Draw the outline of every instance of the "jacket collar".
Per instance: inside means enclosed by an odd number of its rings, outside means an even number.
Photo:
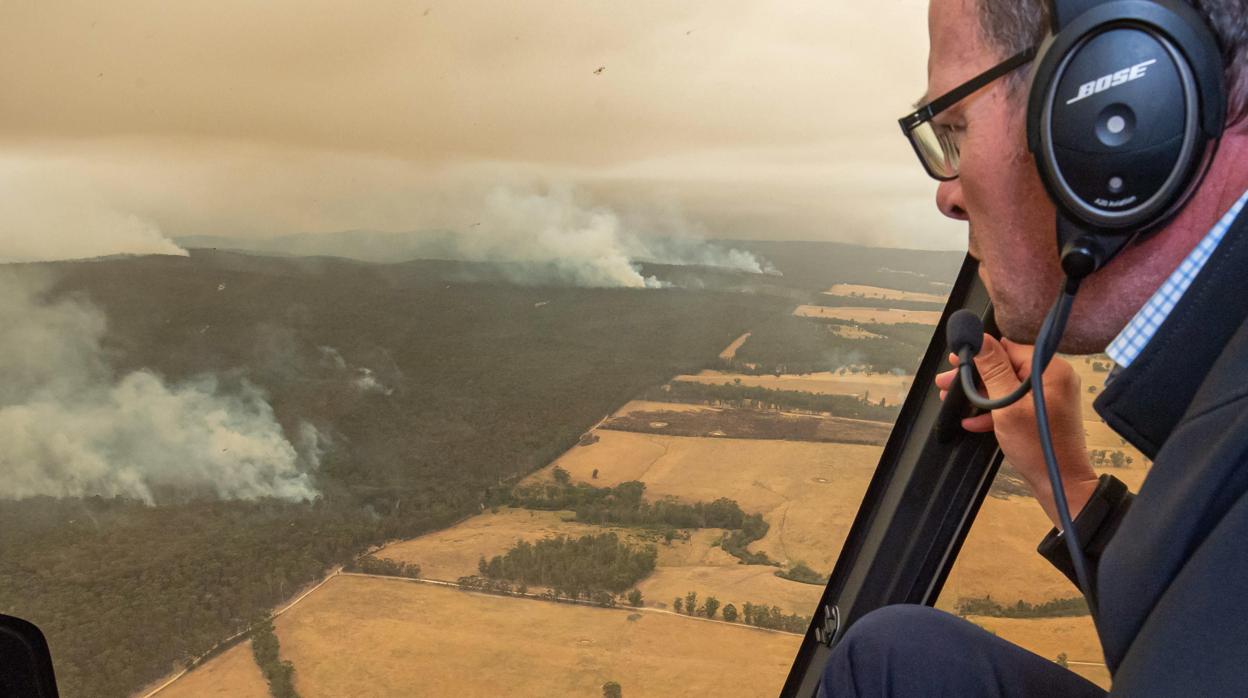
[[[1150,459],[1154,459],[1157,452],[1186,413],[1203,381],[1225,346],[1248,317],[1248,290],[1244,280],[1248,270],[1248,215],[1240,215],[1228,231],[1226,237],[1155,335],[1131,365],[1118,371],[1095,402],[1094,407],[1108,425]]]

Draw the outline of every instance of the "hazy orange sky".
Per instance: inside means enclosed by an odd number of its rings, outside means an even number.
[[[70,256],[108,247],[115,236],[146,240],[187,234],[258,235],[351,229],[406,230],[467,226],[486,191],[499,186],[528,190],[569,186],[581,200],[631,214],[674,217],[713,237],[838,240],[928,248],[963,248],[964,227],[941,219],[933,206],[934,184],[925,177],[894,121],[925,88],[926,0],[763,2],[739,0],[497,0],[329,2],[325,0],[200,1],[136,0],[12,0],[0,4],[0,218],[4,259],[52,246]]]

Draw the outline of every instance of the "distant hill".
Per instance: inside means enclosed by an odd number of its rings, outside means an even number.
[[[783,277],[760,281],[768,285],[809,290],[823,290],[836,283],[867,284],[910,291],[944,293],[955,276],[964,256],[961,252],[915,250],[873,247],[834,242],[788,241],[707,240],[707,246],[745,250],[769,262]],[[396,232],[345,231],[330,233],[302,233],[260,238],[238,238],[219,236],[191,236],[175,238],[175,242],[183,248],[229,250],[268,255],[338,257],[363,261],[393,263],[417,260],[452,260],[460,258],[454,233],[443,231]],[[669,276],[687,277],[687,267],[637,260],[646,268],[669,268]],[[464,262],[461,270],[480,273],[506,266]],[[732,271],[719,270],[721,274],[740,274]]]
[[[804,241],[734,241],[724,240],[723,244],[752,252],[770,261],[784,275],[784,283],[797,287],[824,290],[837,283],[869,285],[901,290],[942,294],[947,293],[966,255],[959,251],[936,251],[873,247],[834,242]]]

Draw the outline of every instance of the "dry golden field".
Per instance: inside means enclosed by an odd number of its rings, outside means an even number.
[[[752,333],[746,332],[735,340],[719,354],[719,358],[727,360],[733,359],[740,348],[748,339]]]
[[[843,325],[835,325],[831,327],[833,333],[839,336],[850,339],[876,339],[883,338],[883,335],[874,333],[857,326]]]
[[[573,448],[531,479],[546,479],[554,465],[566,469],[575,480],[606,486],[632,480],[646,482],[648,496],[674,496],[687,501],[710,501],[725,496],[736,500],[745,511],[762,513],[772,527],[767,536],[749,547],[754,551],[763,551],[777,561],[803,561],[824,574],[832,567],[882,450],[877,446],[759,440],[691,438],[599,430],[600,441],[592,446]],[[600,470],[596,482],[590,476],[594,468]]]
[[[713,595],[723,604],[733,603],[739,611],[746,602],[779,606],[784,612],[808,616],[814,613],[824,587],[795,582],[775,576],[776,567],[764,565],[740,565],[735,558],[725,555],[728,559],[723,565],[689,566],[659,566],[655,572],[638,585],[646,605],[670,610],[675,597],[682,597],[689,591],[696,591],[700,600]]]
[[[1066,654],[1071,670],[1107,689],[1110,683],[1110,679],[1091,617],[1021,619],[969,616],[969,620],[995,633],[1000,637],[1023,647],[1043,657],[1052,660],[1062,653]]]
[[[859,323],[886,324],[911,323],[926,324],[936,326],[941,315],[941,311],[928,311],[855,307],[830,307],[811,305],[801,305],[794,311],[794,315],[802,317],[836,319]]]
[[[924,302],[945,303],[947,298],[941,295],[926,293],[903,291],[892,289],[865,285],[845,284],[836,284],[823,293],[827,295],[855,297],[872,299],[918,301]]]
[[[297,690],[306,698],[325,696],[600,696],[603,682],[618,681],[629,696],[672,696],[685,695],[746,696],[775,695],[786,676],[801,637],[722,623],[713,623],[656,611],[636,612],[473,594],[406,581],[343,575],[335,578],[275,622],[284,657],[294,663]]]
[[[453,581],[462,576],[478,574],[478,559],[483,556],[487,559],[506,552],[519,540],[534,541],[557,535],[574,537],[612,531],[639,544],[645,543],[637,532],[570,521],[573,513],[500,508],[497,513],[485,512],[449,528],[385,546],[374,554],[378,557],[419,564],[422,578]]]
[[[704,370],[695,375],[679,375],[672,380],[718,385],[727,383],[732,384],[739,380],[741,385],[771,389],[806,392],[821,394],[869,396],[876,403],[882,397],[887,399],[889,404],[901,404],[913,383],[914,375],[847,373],[842,375],[838,372],[819,372],[804,374],[756,375]]]
[[[157,694],[161,698],[205,698],[218,696],[222,698],[266,698],[270,695],[266,681],[254,659],[250,640],[234,646],[185,675]]]
[[[694,412],[709,412],[716,411],[714,407],[707,405],[700,405],[639,400],[634,400],[628,402],[610,416],[614,417],[626,415],[634,412],[671,411]]]

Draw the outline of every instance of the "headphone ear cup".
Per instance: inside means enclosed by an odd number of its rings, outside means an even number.
[[[1118,0],[1100,4],[1072,19],[1044,44],[1033,72],[1027,118],[1028,140],[1041,178],[1061,214],[1074,224],[1105,235],[1131,235],[1156,226],[1168,218],[1186,201],[1209,160],[1212,141],[1220,135],[1225,112],[1225,95],[1220,58],[1213,35],[1195,10],[1175,11],[1174,3]]]

